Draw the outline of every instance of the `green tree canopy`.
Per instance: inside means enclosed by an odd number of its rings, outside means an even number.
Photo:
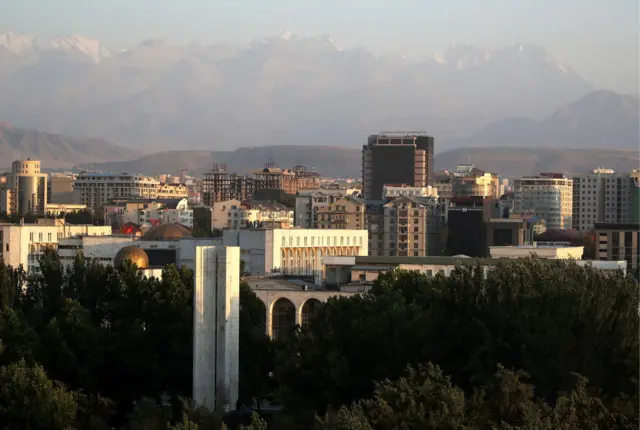
[[[50,430],[65,429],[72,425],[76,417],[77,406],[73,393],[66,391],[64,387],[51,381],[41,366],[28,366],[24,360],[16,362],[0,368],[0,418],[4,428],[21,428]]]
[[[505,261],[486,273],[482,267],[459,267],[448,277],[438,276],[430,278],[416,272],[394,271],[380,276],[369,294],[331,299],[320,311],[308,331],[293,339],[276,373],[281,387],[280,395],[289,411],[296,411],[308,417],[314,410],[323,413],[329,407],[337,408],[372,396],[375,388],[373,381],[400,379],[407,366],[431,362],[438,365],[464,393],[470,393],[492,381],[498,365],[526,371],[538,396],[553,405],[558,392],[568,392],[575,386],[572,372],[584,375],[605,401],[619,395],[636,396],[638,377],[638,284],[620,273],[612,274],[567,262],[530,259]]]

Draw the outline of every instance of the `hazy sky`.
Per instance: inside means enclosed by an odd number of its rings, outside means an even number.
[[[399,47],[413,54],[433,52],[455,43],[492,47],[533,42],[544,47],[598,86],[628,92],[638,92],[638,41],[639,21],[638,0],[305,0],[13,0],[0,0],[0,31],[12,30],[44,37],[73,34],[80,34],[99,39],[111,49],[124,48],[145,39],[161,38],[174,43],[210,43],[220,41],[246,43],[257,37],[277,35],[287,29],[301,36],[329,35],[344,48],[363,46],[376,54]]]

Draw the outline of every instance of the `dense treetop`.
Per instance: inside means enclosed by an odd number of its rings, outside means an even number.
[[[245,414],[246,429],[436,429],[515,428],[527,429],[638,428],[639,310],[638,284],[630,278],[560,261],[552,264],[532,258],[504,262],[486,273],[481,267],[459,267],[447,278],[438,275],[430,279],[416,272],[394,271],[380,276],[370,293],[346,298],[333,298],[321,307],[307,331],[296,327],[286,342],[273,342],[265,336],[266,308],[245,283],[240,287],[240,404],[251,406],[254,398],[266,398],[285,407],[276,417]],[[32,428],[218,429],[223,427],[221,414],[191,407],[193,280],[189,269],[166,266],[162,279],[146,278],[132,266],[114,269],[78,257],[71,268],[65,269],[55,252],[48,251],[40,260],[41,273],[30,275],[0,263],[0,422],[9,428]],[[225,417],[226,426],[234,428],[244,419],[235,415]]]

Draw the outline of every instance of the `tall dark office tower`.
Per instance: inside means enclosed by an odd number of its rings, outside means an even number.
[[[378,135],[369,136],[367,144],[363,146],[362,158],[363,196],[365,200],[378,200],[382,198],[383,186],[388,185],[404,185],[416,187],[425,187],[432,184],[433,163],[434,155],[434,138],[423,132],[382,132]]]

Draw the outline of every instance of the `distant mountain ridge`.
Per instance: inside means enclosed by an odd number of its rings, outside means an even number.
[[[15,159],[28,157],[42,161],[42,167],[46,169],[67,168],[80,163],[86,163],[112,161],[121,161],[140,156],[139,152],[114,144],[103,139],[74,138],[40,131],[17,128],[5,123],[0,123],[0,168],[8,168]]]
[[[506,120],[488,125],[478,133],[452,144],[457,149],[446,151],[436,135],[436,165],[442,168],[453,168],[469,159],[481,168],[510,177],[554,169],[562,172],[587,171],[599,165],[621,170],[637,168],[639,164],[637,155],[640,144],[638,116],[638,98],[599,90],[561,108],[541,121],[524,118]],[[251,147],[247,145],[232,151],[201,150],[159,151],[145,155],[100,139],[81,139],[0,125],[0,154],[3,160],[11,160],[19,155],[42,159],[44,167],[56,168],[78,166],[79,168],[109,171],[134,171],[151,174],[169,173],[178,169],[207,170],[215,163],[226,163],[231,170],[244,174],[260,168],[272,157],[284,168],[303,163],[327,176],[344,176],[359,177],[361,165],[360,145],[339,147],[334,145],[275,145]],[[363,143],[370,131],[358,139]]]
[[[77,136],[99,136],[144,151],[176,149],[233,150],[242,146],[311,145],[358,146],[372,130],[425,129],[436,137],[443,151],[453,140],[467,136],[489,123],[513,116],[541,119],[560,106],[580,98],[594,89],[591,84],[540,46],[520,45],[494,49],[460,45],[414,58],[397,51],[377,56],[363,48],[347,49],[328,36],[301,38],[288,31],[277,37],[258,38],[247,46],[227,44],[174,46],[160,40],[149,40],[124,50],[106,50],[99,41],[80,36],[63,37],[48,42],[11,32],[0,37],[0,118],[24,127]]]
[[[361,150],[316,146],[274,146],[270,147],[242,148],[235,151],[171,151],[145,155],[137,159],[123,162],[98,163],[75,166],[79,170],[84,169],[111,172],[138,172],[152,175],[175,172],[181,168],[188,168],[192,173],[201,174],[211,169],[214,163],[227,165],[228,171],[243,174],[248,174],[263,167],[265,162],[272,159],[281,167],[291,167],[295,164],[303,164],[326,177],[344,177],[361,178]],[[526,175],[549,171],[566,173],[588,172],[600,165],[619,171],[630,171],[640,165],[640,152],[629,150],[601,149],[575,149],[493,147],[491,148],[463,148],[437,153],[435,157],[435,168],[439,170],[454,168],[469,161],[485,171],[494,172],[509,178],[516,178]]]
[[[453,143],[453,147],[476,147],[499,146],[529,147],[546,146],[560,148],[601,148],[640,149],[640,105],[638,96],[621,95],[611,91],[597,91],[588,94],[579,100],[562,107],[549,116],[540,121],[524,118],[510,118],[489,124],[477,133]]]

